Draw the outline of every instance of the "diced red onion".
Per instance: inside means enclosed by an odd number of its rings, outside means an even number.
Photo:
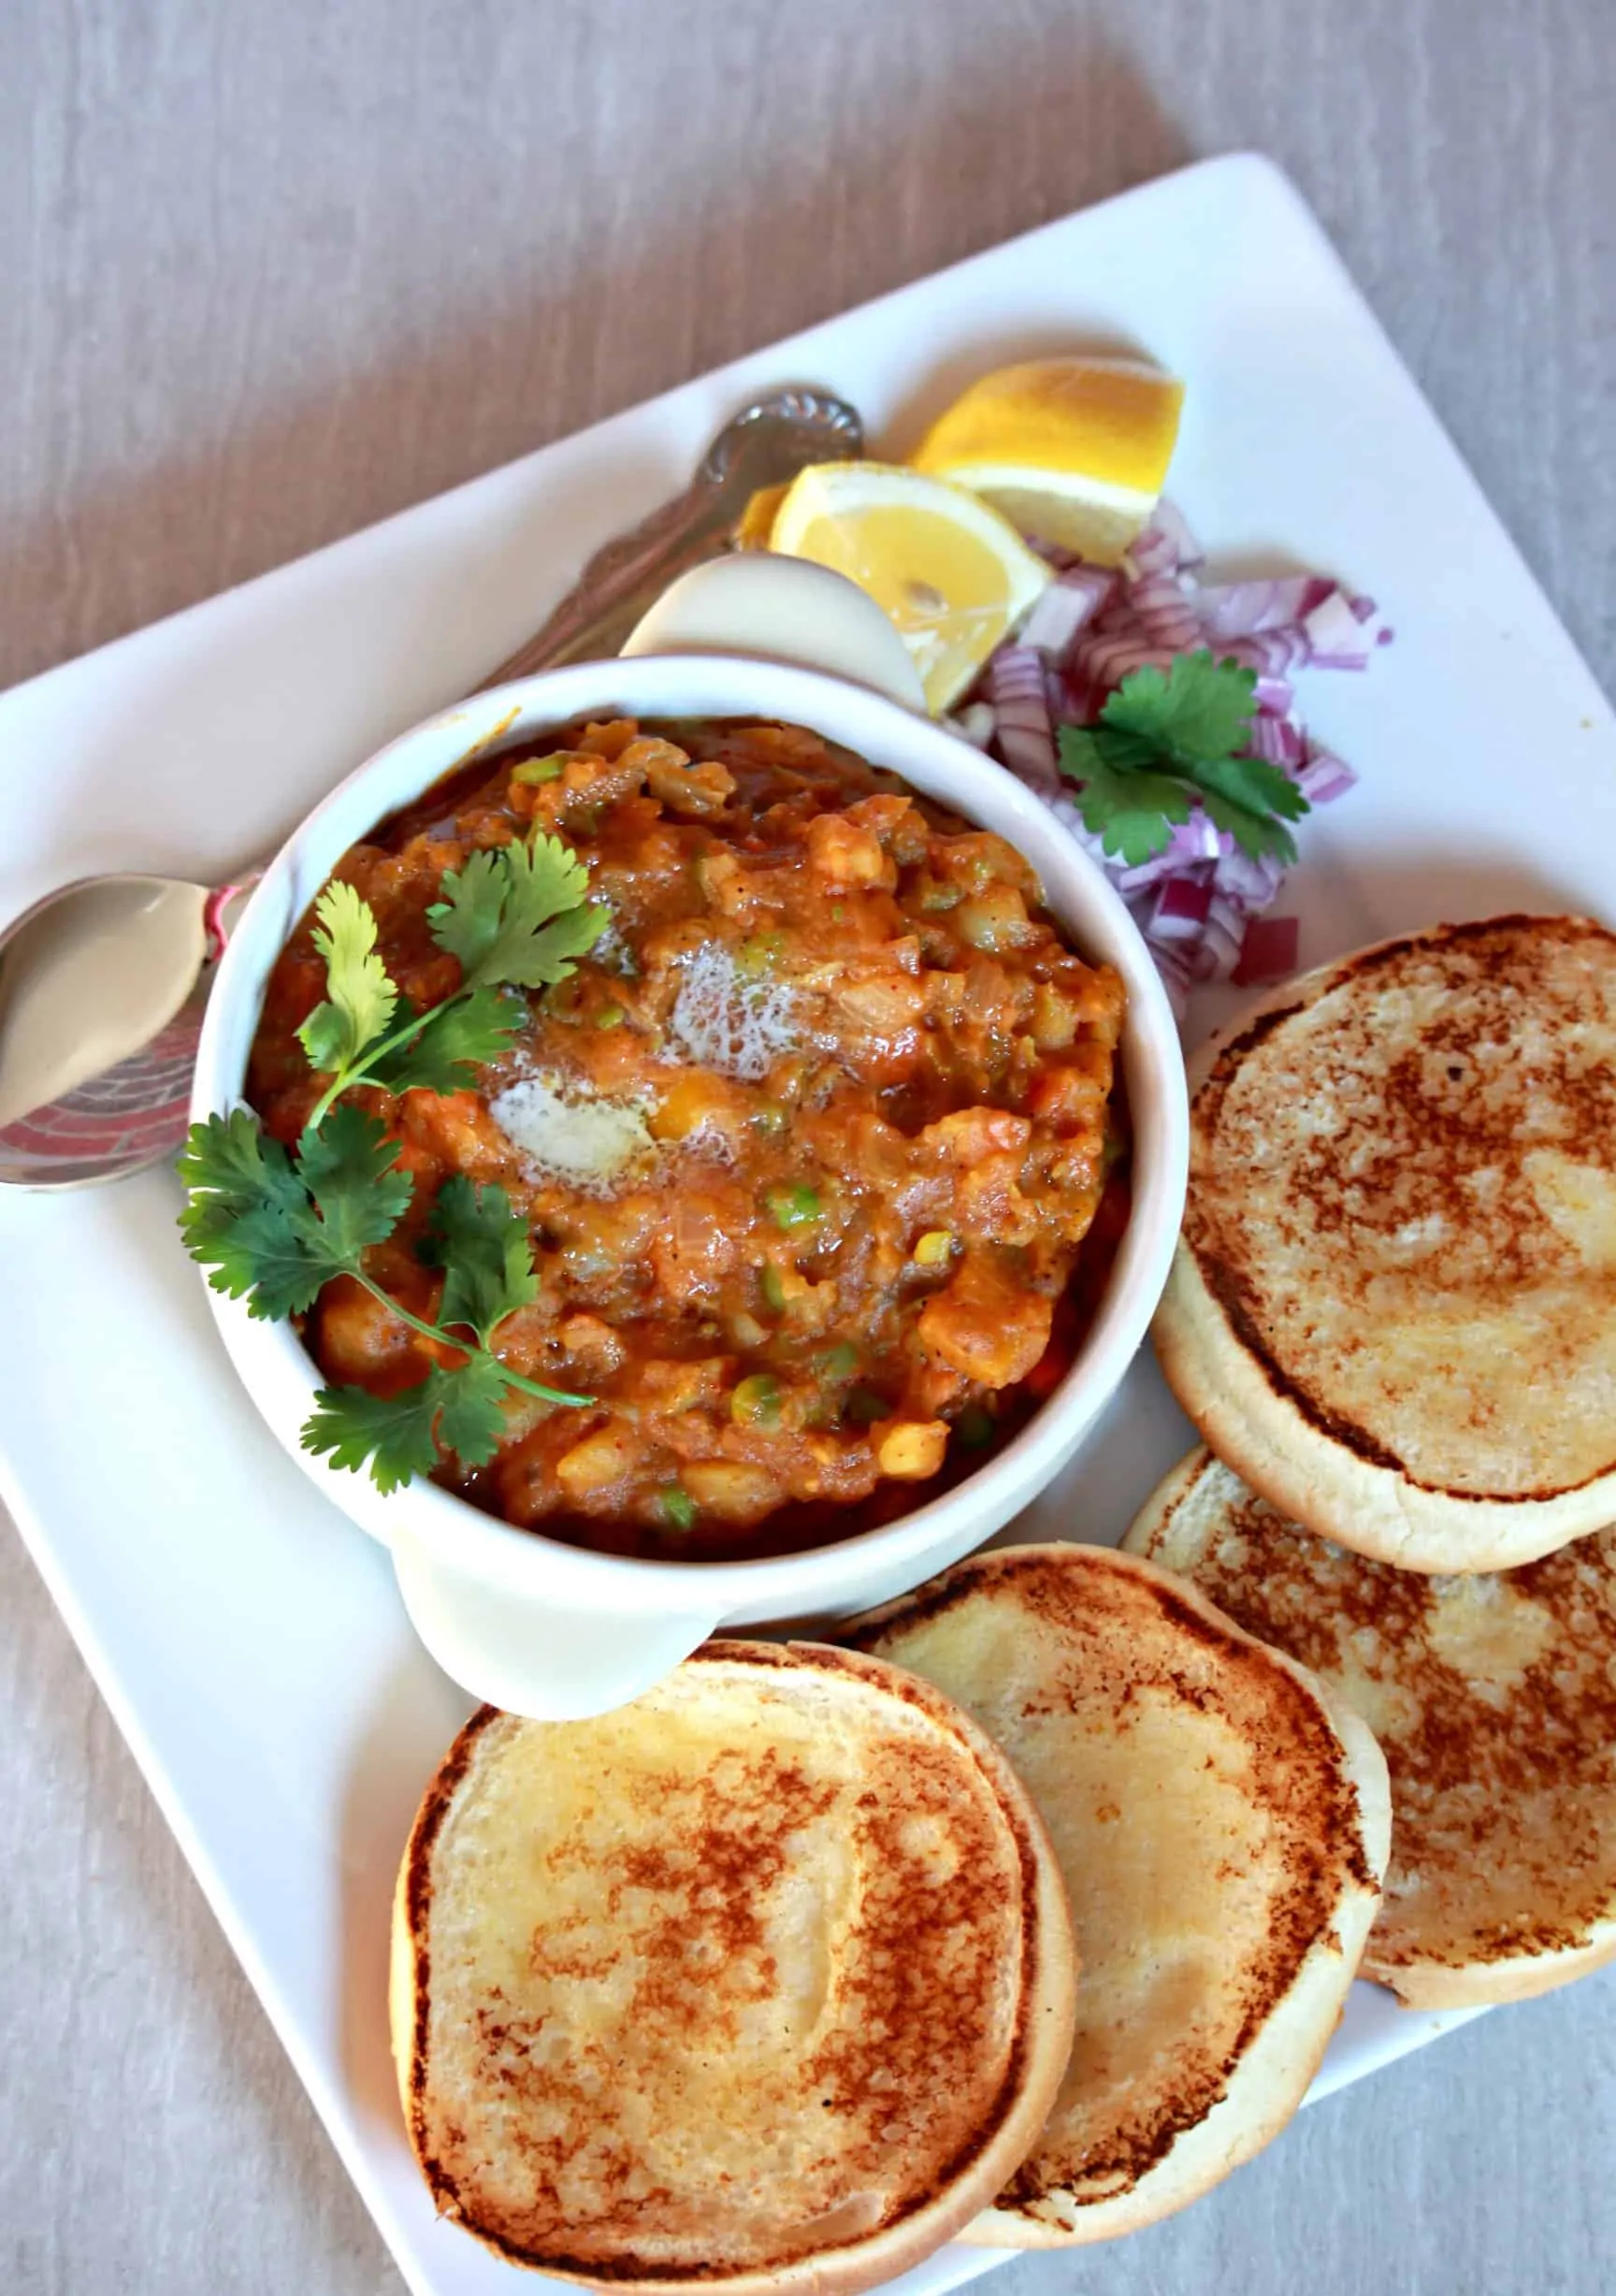
[[[1176,542],[1170,535],[1157,525],[1152,525],[1135,538],[1125,552],[1121,561],[1123,570],[1131,582],[1137,582],[1151,576],[1175,571],[1181,563]]]
[[[1373,601],[1310,573],[1200,586],[1190,570],[1202,553],[1177,511],[1165,501],[1116,570],[1097,568],[1055,546],[1032,542],[1060,573],[1036,602],[1017,642],[1001,648],[988,669],[986,695],[962,714],[961,729],[979,728],[986,708],[1001,759],[1035,791],[1120,892],[1146,938],[1175,1010],[1181,1015],[1193,983],[1231,977],[1244,983],[1278,977],[1295,968],[1296,919],[1265,917],[1286,878],[1285,865],[1271,856],[1248,856],[1195,804],[1161,853],[1130,867],[1084,827],[1075,796],[1057,778],[1055,728],[1095,723],[1111,693],[1132,671],[1149,665],[1166,671],[1181,655],[1206,647],[1219,659],[1233,658],[1256,672],[1248,754],[1283,770],[1312,806],[1328,803],[1350,787],[1355,777],[1342,760],[1308,739],[1294,715],[1293,672],[1305,667],[1364,669],[1373,650],[1392,636]]]
[[[1180,512],[1173,502],[1163,497],[1158,503],[1149,527],[1130,545],[1123,565],[1135,579],[1144,574],[1193,567],[1203,562],[1204,553]]]
[[[1182,942],[1193,945],[1202,937],[1213,899],[1213,887],[1184,876],[1171,876],[1162,884],[1150,918],[1147,935],[1154,942]]]
[[[1196,973],[1201,979],[1224,979],[1230,976],[1238,960],[1247,924],[1246,911],[1226,896],[1215,891],[1208,907],[1203,936],[1196,955]]]
[[[1177,656],[1178,649],[1148,641],[1137,633],[1133,636],[1096,634],[1079,639],[1075,662],[1079,673],[1106,687],[1115,686],[1134,671],[1147,666],[1166,671]]]
[[[1252,633],[1243,638],[1221,643],[1215,650],[1219,660],[1233,660],[1256,671],[1261,678],[1284,678],[1289,671],[1309,661],[1311,650],[1303,628],[1292,625]]]
[[[1311,751],[1306,761],[1293,775],[1298,787],[1313,807],[1327,804],[1337,799],[1356,785],[1358,776],[1344,760],[1328,751],[1317,749]]]
[[[1288,977],[1297,970],[1299,948],[1299,920],[1294,917],[1250,917],[1246,926],[1239,959],[1231,978],[1239,986],[1258,985]]]
[[[998,744],[1007,765],[1032,783],[1053,786],[1057,779],[1055,745],[1046,699],[1043,656],[1028,646],[1001,646],[989,664],[988,697],[996,718]]]
[[[1087,627],[1103,609],[1118,585],[1112,572],[1078,563],[1061,573],[1038,596],[1018,635],[1018,643],[1060,657],[1067,652],[1077,632]]]
[[[1277,896],[1286,874],[1284,864],[1272,856],[1250,856],[1231,843],[1233,848],[1220,858],[1217,865],[1216,879],[1219,890],[1249,913],[1266,909]]]
[[[1358,615],[1345,593],[1333,585],[1328,594],[1303,617],[1302,629],[1316,666],[1360,670],[1366,668],[1374,638],[1368,634],[1368,623]]]
[[[1251,580],[1200,588],[1196,595],[1196,608],[1208,640],[1231,640],[1298,623],[1329,594],[1334,586],[1325,576],[1299,575]]]
[[[1248,753],[1270,763],[1286,767],[1301,767],[1305,755],[1303,738],[1298,728],[1286,717],[1260,710],[1252,719],[1248,747]]]

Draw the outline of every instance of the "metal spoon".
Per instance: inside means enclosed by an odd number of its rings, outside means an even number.
[[[150,875],[110,874],[60,887],[0,931],[0,1183],[39,1190],[87,1186],[117,1178],[173,1155],[184,1137],[195,1056],[211,977],[245,896],[262,873],[256,866],[218,889]],[[735,546],[737,524],[755,491],[785,483],[812,463],[858,457],[863,452],[862,422],[854,408],[824,392],[785,389],[743,409],[713,439],[688,488],[599,551],[536,635],[472,690],[478,692],[559,663],[611,656],[666,585],[687,568]]]

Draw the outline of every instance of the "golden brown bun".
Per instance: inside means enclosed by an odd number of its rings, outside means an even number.
[[[1403,1567],[1434,1571],[1496,1569],[1527,1561],[1616,1517],[1616,934],[1582,918],[1513,917],[1408,934],[1313,972],[1264,999],[1192,1062],[1191,1164],[1185,1225],[1153,1333],[1169,1383],[1212,1449],[1286,1514],[1320,1535]]]
[[[440,2207],[508,2260],[570,2279],[682,2293],[693,2280],[742,2296],[799,2289],[840,2296],[901,2274],[959,2231],[1013,2172],[1035,2138],[1060,2080],[1073,2031],[1075,1959],[1059,1868],[1034,1809],[999,1750],[939,1693],[877,1660],[815,1645],[711,1643],[633,1704],[590,1722],[534,1724],[484,1708],[463,1730],[426,1795],[402,1865],[395,1915],[392,2006],[395,2052],[412,2146]]]
[[[855,1626],[857,1639],[945,1688],[1003,1746],[1038,1801],[1065,1875],[1083,1969],[1071,2064],[1037,2148],[966,2237],[992,2245],[1044,2247],[1096,2240],[1138,2228],[1188,2203],[1265,2144],[1295,2111],[1335,2028],[1378,1901],[1389,1827],[1385,1766],[1368,1730],[1290,1660],[1262,1647],[1180,1580],[1109,1549],[1053,1544],[985,1552]]]
[[[1129,1533],[1126,1547],[1186,1575],[1249,1631],[1304,1662],[1378,1733],[1392,1775],[1392,1852],[1383,1899],[1361,1968],[1412,2006],[1436,2008],[1504,2001],[1544,1992],[1616,1957],[1616,1531],[1595,1535],[1509,1573],[1445,1579],[1410,1574],[1338,1549],[1288,1523],[1202,1449],[1163,1481]]]

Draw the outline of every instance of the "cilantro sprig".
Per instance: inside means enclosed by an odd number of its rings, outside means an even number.
[[[462,870],[446,873],[440,887],[441,899],[426,912],[434,940],[462,963],[461,989],[422,1015],[398,994],[376,951],[377,923],[368,904],[345,881],[333,880],[316,901],[313,941],[327,968],[327,995],[296,1032],[313,1068],[331,1078],[309,1120],[316,1128],[344,1090],[370,1082],[397,1092],[414,1088],[451,1092],[475,1083],[477,1069],[508,1047],[521,1017],[500,989],[549,987],[567,977],[606,928],[607,913],[599,903],[586,905],[587,868],[562,840],[553,835],[471,854]]]
[[[1079,785],[1075,801],[1087,830],[1102,837],[1104,850],[1132,867],[1149,859],[1169,845],[1174,825],[1188,821],[1195,803],[1248,855],[1294,861],[1297,847],[1285,823],[1303,817],[1309,802],[1281,768],[1246,753],[1254,712],[1255,672],[1230,660],[1216,662],[1208,649],[1176,657],[1166,672],[1147,665],[1125,676],[1091,726],[1060,729],[1060,770]]]
[[[323,1387],[300,1436],[304,1448],[339,1468],[368,1469],[383,1493],[431,1470],[447,1451],[468,1468],[486,1465],[500,1446],[509,1401],[520,1393],[557,1407],[586,1406],[593,1398],[545,1386],[512,1371],[494,1350],[498,1328],[540,1295],[529,1230],[502,1190],[453,1175],[437,1192],[420,1250],[444,1276],[435,1321],[415,1316],[369,1275],[365,1255],[392,1235],[412,1202],[413,1179],[398,1160],[398,1142],[377,1119],[341,1097],[355,1086],[450,1092],[467,1088],[513,1037],[522,1011],[507,992],[561,982],[606,928],[606,908],[587,903],[587,869],[557,837],[472,854],[460,871],[446,873],[426,919],[436,943],[461,963],[460,989],[423,1014],[401,996],[379,955],[376,917],[352,886],[334,880],[316,902],[313,939],[326,968],[326,994],[296,1032],[313,1070],[327,1079],[294,1151],[267,1134],[245,1106],[192,1126],[177,1167],[188,1195],[180,1221],[186,1247],[219,1292],[245,1300],[250,1315],[277,1321],[306,1312],[333,1278],[347,1276],[436,1350],[425,1379],[387,1397],[355,1386]]]

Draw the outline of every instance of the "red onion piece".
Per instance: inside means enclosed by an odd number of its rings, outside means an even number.
[[[1092,568],[1078,562],[1061,573],[1036,599],[1020,630],[1017,643],[1059,657],[1064,656],[1079,630],[1087,627],[1105,605],[1117,585],[1117,577],[1107,570]]]
[[[1301,767],[1305,755],[1303,737],[1298,728],[1286,717],[1261,711],[1253,717],[1248,747],[1249,754],[1271,763],[1289,768]]]
[[[1292,776],[1311,806],[1315,807],[1335,801],[1356,785],[1358,775],[1345,761],[1327,750],[1311,750],[1306,761]]]
[[[1147,929],[1147,937],[1154,942],[1198,942],[1207,922],[1214,896],[1212,885],[1182,876],[1171,876],[1161,886]]]
[[[1056,751],[1047,703],[1043,656],[1028,646],[1002,646],[989,661],[988,696],[996,719],[998,744],[1005,764],[1034,786],[1052,787],[1057,781]]]
[[[1232,976],[1236,986],[1254,986],[1286,978],[1297,970],[1299,948],[1299,920],[1294,917],[1255,917],[1247,923],[1238,960]]]
[[[1300,623],[1310,610],[1321,602],[1334,586],[1327,578],[1312,574],[1253,580],[1203,587],[1196,592],[1196,605],[1205,634],[1212,641],[1231,640]]]

